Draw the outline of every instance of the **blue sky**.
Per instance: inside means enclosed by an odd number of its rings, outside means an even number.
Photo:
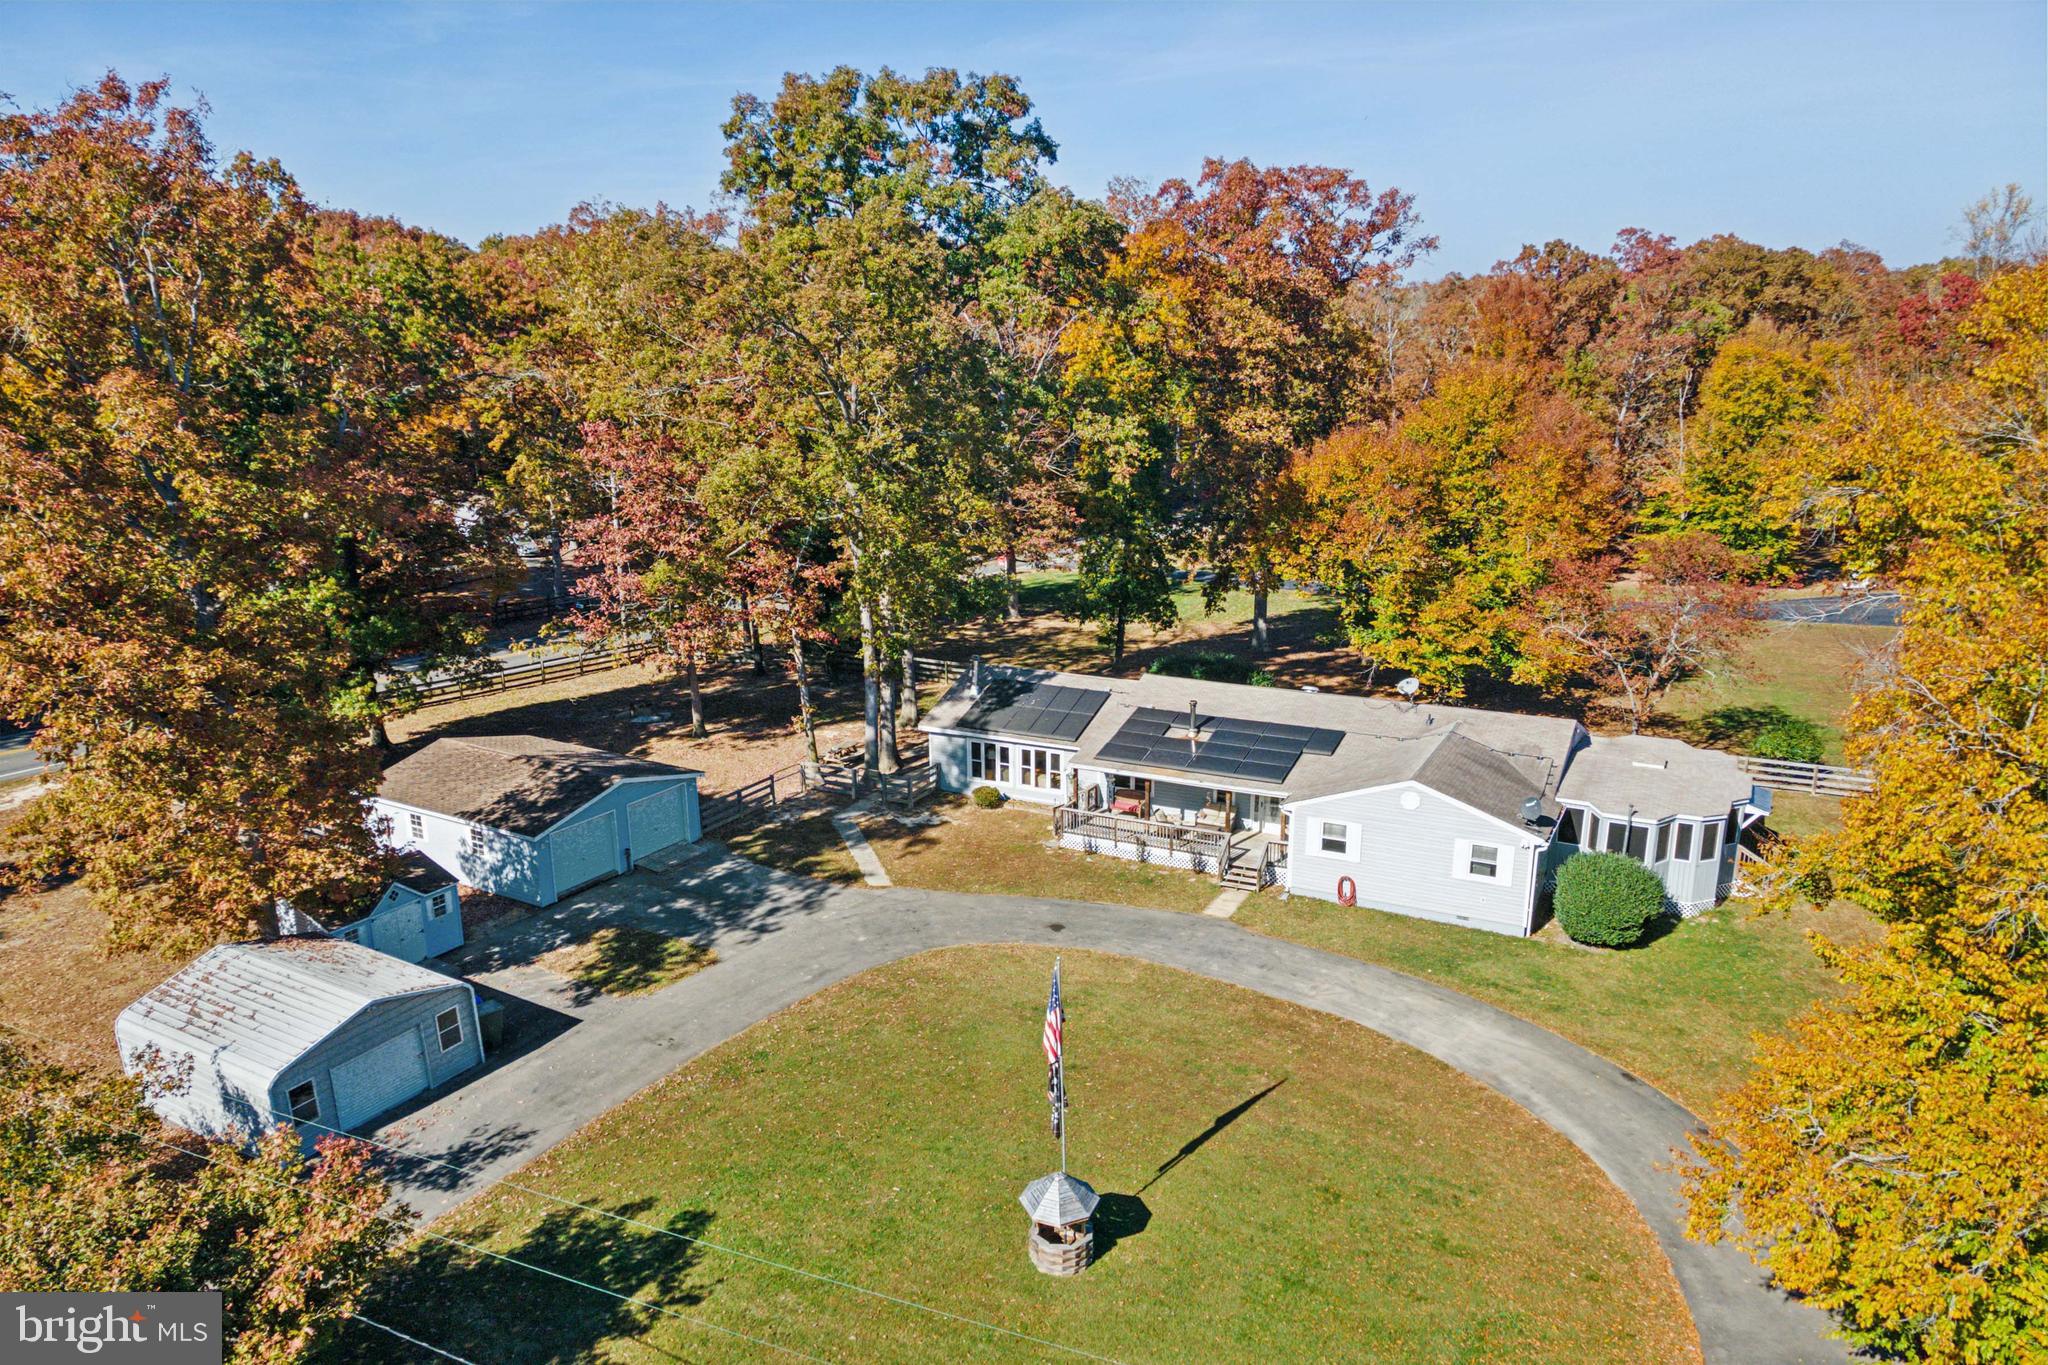
[[[2011,179],[2048,201],[2048,5],[2000,4],[1167,5],[727,6],[9,4],[0,18],[0,88],[23,107],[47,106],[111,66],[132,78],[169,74],[183,95],[205,94],[216,144],[280,157],[316,201],[398,216],[469,240],[558,222],[580,200],[709,205],[722,164],[718,127],[736,90],[771,93],[785,70],[944,66],[1017,75],[1061,149],[1055,176],[1088,195],[1120,173],[1152,181],[1194,172],[1205,154],[1339,165],[1410,192],[1442,248],[1418,274],[1482,270],[1527,242],[1562,237],[1603,249],[1621,226],[1649,227],[1687,240],[1725,230],[1771,245],[1862,242],[1897,265],[1941,256],[1964,203]]]

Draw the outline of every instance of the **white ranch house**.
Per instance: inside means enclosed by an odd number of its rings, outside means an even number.
[[[329,1130],[356,1130],[386,1112],[476,1067],[484,1060],[474,990],[468,983],[341,938],[310,936],[217,946],[122,1010],[114,1030],[125,1070],[145,1077],[145,1100],[167,1123],[209,1136],[247,1138],[281,1122],[298,1121],[308,1148]]]
[[[591,883],[622,873],[655,852],[701,838],[696,771],[529,735],[441,738],[385,770],[378,793],[368,805],[389,849],[418,854],[470,886],[542,908]]]
[[[1769,812],[1769,793],[1751,784],[1730,755],[1666,739],[1592,736],[1574,720],[1148,675],[1132,679],[986,666],[976,660],[922,721],[939,787],[959,793],[984,785],[1050,808],[1063,846],[1212,873],[1232,885],[1278,884],[1297,894],[1519,935],[1537,928],[1541,894],[1563,860],[1588,847],[1625,853],[1653,868],[1682,912],[1709,906],[1727,895],[1735,878],[1740,832]]]

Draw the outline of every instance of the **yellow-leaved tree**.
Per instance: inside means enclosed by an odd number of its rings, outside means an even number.
[[[1881,940],[1861,947],[1817,945],[1849,989],[1761,1044],[1754,1076],[1728,1099],[1689,1171],[1694,1236],[1735,1236],[1786,1288],[1836,1312],[1850,1341],[1879,1352],[1932,1361],[2008,1362],[2048,1360],[2048,917],[2048,336],[2048,267],[1997,279],[1964,327],[1981,352],[1969,377],[1955,386],[1908,391],[1880,386],[1838,400],[1785,470],[1787,499],[1835,528],[1850,562],[1897,578],[1909,605],[1894,660],[1852,713],[1852,757],[1876,770],[1876,794],[1846,803],[1843,828],[1791,851],[1785,894],[1843,895],[1870,908],[1886,926]]]

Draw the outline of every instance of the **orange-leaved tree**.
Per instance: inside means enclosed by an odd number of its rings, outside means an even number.
[[[1897,577],[1909,605],[1893,667],[1854,707],[1850,755],[1876,769],[1876,794],[1847,803],[1842,830],[1798,847],[1786,863],[1785,894],[1842,895],[1871,908],[1887,929],[1866,947],[1818,946],[1849,987],[1844,997],[1809,1009],[1786,1036],[1762,1040],[1755,1075],[1726,1102],[1690,1169],[1693,1233],[1712,1239],[1732,1233],[1784,1286],[1837,1313],[1849,1340],[1885,1354],[1937,1361],[2016,1362],[2048,1358],[2048,497],[2048,266],[1994,280],[1963,327],[1985,350],[1967,382],[1914,392],[1883,385],[1840,400],[1803,445],[1801,506],[1829,514],[1853,560]]]

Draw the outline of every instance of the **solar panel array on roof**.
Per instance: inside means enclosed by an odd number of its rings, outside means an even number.
[[[1192,745],[1187,735],[1187,714],[1140,707],[1098,752],[1101,759],[1223,778],[1233,777],[1276,786],[1285,780],[1303,753],[1326,755],[1334,753],[1343,736],[1341,731],[1263,721],[1197,715],[1196,737]]]
[[[959,722],[966,729],[1027,735],[1071,743],[1077,740],[1107,700],[1107,691],[1033,682],[1026,678],[995,676],[984,682],[980,697]]]

